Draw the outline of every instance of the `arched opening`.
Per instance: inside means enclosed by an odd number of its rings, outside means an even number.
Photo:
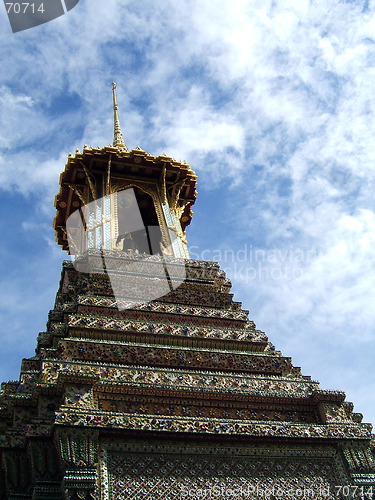
[[[119,234],[117,243],[122,242],[122,251],[132,250],[151,255],[157,254],[161,254],[160,245],[162,238],[161,231],[159,225],[152,197],[137,187],[135,187],[117,192],[118,198],[118,226]]]

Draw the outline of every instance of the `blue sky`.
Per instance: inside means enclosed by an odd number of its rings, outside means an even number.
[[[54,241],[53,202],[68,153],[86,144],[101,147],[111,143],[113,134],[111,81],[117,81],[121,125],[128,148],[139,146],[155,155],[165,153],[191,165],[198,175],[198,197],[187,236],[193,257],[219,260],[233,282],[235,297],[280,351],[325,388],[344,390],[366,421],[375,423],[375,140],[375,7],[372,2],[287,0],[279,1],[234,0],[170,1],[83,0],[67,14],[47,24],[13,35],[4,10],[1,15],[0,148],[0,305],[1,327],[0,380],[18,379],[21,358],[33,355],[38,332],[43,330],[58,287],[62,259],[67,258]]]

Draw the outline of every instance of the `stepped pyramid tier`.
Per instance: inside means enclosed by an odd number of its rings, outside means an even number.
[[[27,489],[35,481],[38,498],[42,498],[43,487],[57,490],[61,483],[71,497],[84,489],[86,498],[154,498],[152,491],[156,487],[160,498],[171,498],[169,491],[175,487],[175,498],[183,498],[182,491],[214,487],[221,477],[234,490],[269,487],[270,479],[277,488],[291,489],[297,484],[316,493],[354,484],[369,488],[374,480],[375,464],[371,449],[371,425],[363,423],[341,391],[326,391],[274,348],[230,293],[231,283],[216,263],[186,260],[186,279],[178,288],[157,300],[119,311],[108,274],[79,273],[70,261],[64,262],[59,290],[44,333],[39,333],[36,356],[22,361],[20,382],[3,384],[1,395],[1,444],[9,485]],[[117,260],[138,261],[135,252],[104,251],[108,261],[118,270]],[[151,268],[164,257],[156,255],[147,258],[149,287],[155,286]],[[89,250],[78,259],[94,261],[102,257],[103,251]],[[181,259],[170,258],[170,266],[181,267]],[[202,466],[210,471],[205,482],[201,477]],[[194,473],[181,475],[187,462]],[[18,474],[25,479],[17,485]],[[148,477],[140,486],[140,476]]]
[[[77,256],[75,262],[65,260],[54,308],[49,314],[46,331],[38,335],[36,355],[22,361],[20,380],[2,384],[0,396],[0,499],[92,500],[214,498],[277,498],[372,498],[375,491],[374,441],[371,424],[364,423],[343,392],[324,390],[274,347],[231,294],[231,283],[217,263],[188,259],[184,229],[191,219],[190,209],[195,199],[195,175],[190,168],[167,157],[154,157],[140,150],[126,151],[115,109],[115,145],[100,149],[87,148],[70,158],[61,179],[61,189],[56,199],[57,214],[54,225],[59,245]],[[127,211],[144,225],[132,233],[121,218],[120,210],[139,205],[139,212]]]

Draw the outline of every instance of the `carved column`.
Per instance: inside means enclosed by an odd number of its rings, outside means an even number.
[[[64,468],[64,475],[62,483],[62,488],[65,500],[96,500],[96,489],[98,473],[98,433],[94,431],[82,429],[67,429],[58,429],[57,438],[59,447]]]
[[[62,500],[61,479],[61,466],[59,463],[54,442],[50,439],[31,439],[28,444],[28,454],[32,467],[34,490],[32,500]]]

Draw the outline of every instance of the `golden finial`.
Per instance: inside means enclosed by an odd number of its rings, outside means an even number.
[[[121,130],[118,114],[118,109],[116,95],[116,83],[112,82],[113,95],[114,111],[114,135],[113,146],[116,147],[121,147],[127,149],[122,135]]]

